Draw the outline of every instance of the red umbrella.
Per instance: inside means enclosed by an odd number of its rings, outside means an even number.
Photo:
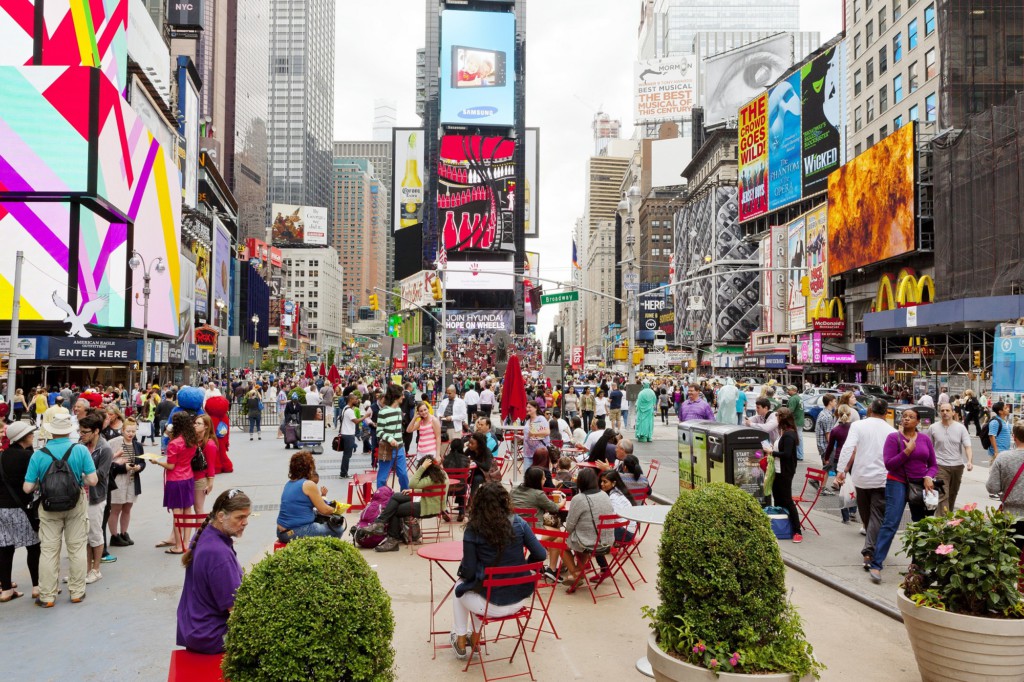
[[[327,376],[327,372],[326,367],[324,362],[321,362],[319,369],[319,374],[322,378]]]
[[[305,377],[311,380],[315,377],[311,365],[307,361],[305,369]]]
[[[527,398],[519,359],[517,355],[513,354],[509,358],[503,380],[501,396],[501,416],[503,421],[509,418],[523,420],[527,419]]]
[[[328,379],[332,384],[336,384],[340,381],[341,377],[340,373],[336,365],[332,364],[328,372]]]

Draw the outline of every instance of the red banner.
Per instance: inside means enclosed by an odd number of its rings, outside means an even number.
[[[582,369],[584,365],[585,353],[584,346],[573,346],[571,356],[571,367],[574,369]]]

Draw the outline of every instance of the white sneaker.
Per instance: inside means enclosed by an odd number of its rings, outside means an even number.
[[[87,575],[85,580],[86,584],[92,584],[99,580],[101,576],[97,570],[90,570]]]

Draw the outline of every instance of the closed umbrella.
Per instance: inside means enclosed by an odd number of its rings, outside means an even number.
[[[336,384],[340,381],[341,377],[340,373],[336,365],[332,364],[328,372],[328,379],[332,384]]]
[[[319,369],[319,376],[323,377],[327,377],[327,372],[326,367],[324,362],[321,362]]]
[[[312,380],[314,376],[313,370],[311,364],[307,362],[305,368],[305,378]]]
[[[519,359],[516,354],[512,354],[509,358],[502,385],[501,398],[501,416],[503,421],[511,419],[525,420],[527,416],[526,408],[527,402],[527,397]]]

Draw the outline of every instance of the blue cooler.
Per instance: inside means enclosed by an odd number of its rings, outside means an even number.
[[[768,514],[772,530],[777,539],[784,540],[792,539],[793,533],[788,514]]]

